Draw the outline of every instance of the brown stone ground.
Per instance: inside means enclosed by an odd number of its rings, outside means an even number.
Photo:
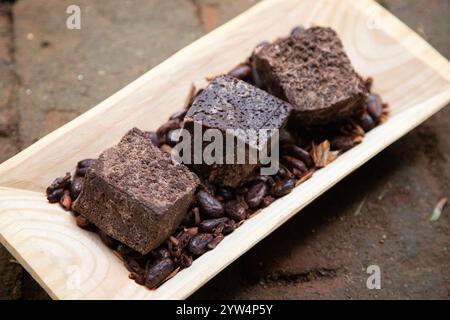
[[[450,299],[450,217],[448,209],[435,223],[429,221],[432,209],[440,197],[450,197],[450,140],[450,112],[447,108],[387,149],[321,197],[238,260],[194,294],[191,298],[269,298],[292,299],[431,298]],[[58,0],[21,0],[12,5],[0,0],[0,161],[5,160],[15,153],[98,103],[182,47],[251,6],[256,1],[242,0],[217,0],[127,1],[121,0],[99,1],[77,0],[82,9],[82,29],[78,31],[65,29],[66,7],[74,1]],[[395,0],[380,0],[382,4],[417,31],[445,56],[450,57],[449,33],[450,3],[445,0],[419,1]],[[0,299],[47,299],[45,293],[4,249],[0,246]],[[367,290],[366,285],[366,267],[373,264],[380,266],[382,274],[382,290]]]

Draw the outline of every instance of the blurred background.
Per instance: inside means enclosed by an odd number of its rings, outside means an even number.
[[[380,154],[309,206],[200,289],[192,298],[255,299],[343,299],[450,298],[450,216],[448,210],[435,222],[430,222],[430,216],[437,201],[443,197],[450,197],[450,109],[446,108]],[[252,6],[257,0],[75,0],[0,0],[0,163],[100,102],[183,47]],[[411,27],[448,59],[450,55],[450,0],[381,0],[377,1]],[[0,299],[50,299],[47,295],[1,245],[0,248]],[[382,290],[366,289],[366,266],[378,264],[382,271]],[[81,9],[81,30],[66,29],[67,7],[76,3]]]

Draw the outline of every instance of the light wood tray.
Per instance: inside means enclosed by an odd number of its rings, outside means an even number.
[[[260,3],[228,23],[185,48],[94,108],[39,141],[0,166],[0,240],[16,258],[53,298],[64,299],[142,299],[185,298],[317,197],[393,142],[445,106],[450,99],[450,64],[421,38],[380,6],[369,0],[347,1],[328,1],[268,0]],[[180,109],[193,81],[198,87],[205,84],[204,77],[225,72],[247,57],[256,43],[288,34],[291,28],[299,24],[329,26],[337,30],[354,65],[361,74],[374,76],[375,88],[390,105],[392,112],[389,120],[369,133],[362,144],[352,149],[325,168],[317,172],[311,179],[246,222],[215,249],[198,258],[190,268],[184,270],[156,290],[151,291],[128,280],[128,272],[116,255],[102,244],[97,236],[79,229],[72,216],[55,205],[47,203],[43,191],[53,178],[73,169],[77,160],[96,156],[104,149],[118,142],[119,138],[133,126],[148,130],[157,128],[175,111]]]

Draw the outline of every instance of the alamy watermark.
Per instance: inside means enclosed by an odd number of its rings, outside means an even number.
[[[67,7],[66,12],[69,15],[66,20],[66,25],[67,29],[72,30],[80,30],[81,28],[81,8],[77,5],[72,4]]]
[[[377,265],[371,265],[367,267],[366,271],[370,276],[367,278],[366,285],[369,290],[371,290],[375,289],[380,290],[381,288],[381,270],[379,266]]]

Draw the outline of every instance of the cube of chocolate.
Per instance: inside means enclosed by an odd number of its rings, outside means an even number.
[[[73,206],[73,210],[84,216],[111,237],[118,240],[133,249],[144,254],[157,247],[168,238],[179,224],[186,213],[193,199],[194,193],[199,182],[198,177],[183,165],[172,162],[170,156],[165,154],[152,144],[145,133],[136,128],[127,133],[118,144],[104,151],[88,170],[86,174],[83,189]]]
[[[294,108],[291,116],[295,122],[306,125],[320,125],[339,121],[362,113],[368,93],[360,76],[355,72],[339,38],[335,31],[330,28],[318,27],[312,27],[303,32],[295,34],[287,38],[278,40],[271,44],[258,47],[253,54],[252,61],[254,70],[262,82],[265,89],[276,96],[291,103]]]
[[[192,141],[197,140],[203,141],[201,136],[195,136],[195,126],[201,127],[202,133],[209,129],[218,129],[223,135],[224,152],[221,163],[206,164],[203,158],[202,163],[191,163],[190,167],[196,172],[215,184],[232,187],[237,187],[252,177],[260,166],[262,157],[250,158],[250,154],[255,154],[261,155],[264,150],[275,146],[276,140],[272,139],[288,120],[292,107],[287,103],[245,82],[224,74],[216,78],[199,94],[193,102],[184,120],[184,127],[193,137]],[[234,140],[233,159],[227,158],[227,154],[231,151],[225,147],[227,136]],[[195,147],[193,142],[191,152],[193,162],[195,158]],[[239,152],[245,152],[245,161],[238,157]],[[203,150],[209,143],[204,141],[201,146]],[[237,149],[243,145],[246,151]],[[263,135],[260,130],[266,130]],[[252,136],[252,132],[257,134]]]

